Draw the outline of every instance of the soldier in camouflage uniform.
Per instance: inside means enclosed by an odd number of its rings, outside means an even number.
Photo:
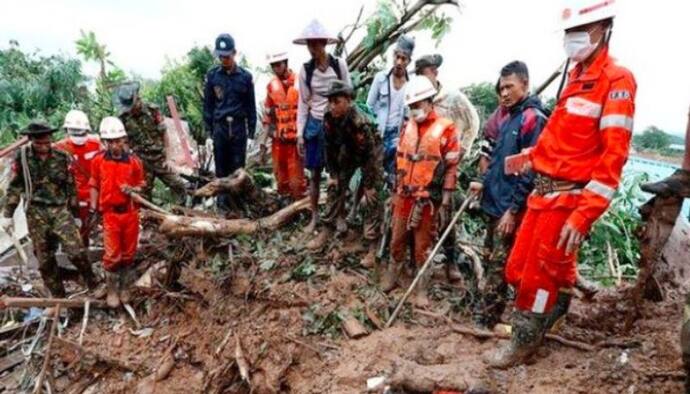
[[[66,296],[55,254],[59,244],[79,271],[89,289],[95,289],[96,281],[86,255],[74,216],[78,211],[75,182],[69,169],[71,158],[65,153],[51,148],[51,134],[57,130],[43,123],[33,121],[22,133],[30,138],[31,144],[23,147],[18,151],[13,164],[13,176],[9,186],[3,212],[5,218],[11,218],[21,199],[25,200],[27,223],[43,281],[53,297],[62,298]]]
[[[351,87],[341,81],[337,80],[332,82],[326,95],[329,100],[330,110],[324,115],[325,148],[326,154],[326,169],[330,176],[327,198],[327,207],[324,222],[331,225],[335,224],[339,233],[347,230],[346,217],[346,209],[347,193],[351,179],[358,168],[361,172],[361,182],[362,196],[360,207],[363,219],[363,236],[369,251],[362,264],[368,268],[374,265],[376,241],[381,231],[382,213],[379,193],[383,185],[383,154],[381,141],[375,125],[352,105],[353,92]]]
[[[150,200],[154,184],[154,179],[158,178],[171,189],[178,199],[182,200],[186,192],[186,182],[169,168],[166,163],[164,137],[166,129],[161,113],[157,106],[145,103],[139,97],[139,83],[129,83],[120,86],[116,94],[116,98],[121,110],[119,117],[128,133],[130,147],[143,162],[146,176],[146,186],[143,191],[144,197]]]

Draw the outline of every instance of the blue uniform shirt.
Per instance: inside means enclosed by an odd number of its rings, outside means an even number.
[[[229,73],[220,65],[211,69],[207,74],[204,91],[204,101],[203,116],[207,132],[214,133],[219,129],[227,131],[227,117],[233,117],[233,129],[239,124],[246,124],[248,138],[253,138],[255,133],[257,118],[254,85],[251,73],[238,65]]]

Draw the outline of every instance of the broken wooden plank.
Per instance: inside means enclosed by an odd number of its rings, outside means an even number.
[[[86,298],[82,299],[47,298],[15,297],[10,297],[4,296],[0,298],[0,309],[11,308],[32,308],[30,307],[44,308],[60,306],[63,308],[83,308],[86,302],[88,301],[92,307],[103,308],[107,308],[106,302],[99,300],[95,300]]]
[[[21,351],[17,351],[10,354],[1,359],[0,360],[0,374],[7,370],[8,370],[21,363],[24,361],[24,357]]]
[[[342,324],[343,329],[349,338],[353,339],[357,339],[365,336],[369,334],[367,329],[355,318],[351,316],[347,316],[344,320]]]

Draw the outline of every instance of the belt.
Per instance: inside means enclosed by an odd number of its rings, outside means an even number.
[[[570,181],[555,179],[542,174],[537,174],[534,181],[534,192],[538,195],[545,195],[550,193],[559,192],[571,191],[583,189],[587,183],[583,183]]]

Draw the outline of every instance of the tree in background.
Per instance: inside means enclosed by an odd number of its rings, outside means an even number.
[[[116,110],[112,98],[113,88],[127,79],[125,72],[115,65],[110,58],[111,53],[107,49],[105,45],[99,43],[94,33],[90,32],[87,33],[82,30],[80,39],[75,42],[77,53],[86,61],[96,61],[99,65],[99,75],[95,81],[95,93],[84,108],[86,112],[90,117],[92,126],[98,124],[103,117],[114,115]]]
[[[671,143],[672,143],[671,136],[655,126],[650,126],[644,130],[642,134],[633,136],[633,144],[636,149],[651,151],[662,153],[666,153]]]
[[[36,52],[24,52],[17,41],[11,41],[8,49],[0,50],[0,144],[7,144],[16,138],[16,133],[28,123],[32,118],[41,118],[56,126],[61,125],[65,113],[75,106],[88,100],[88,92],[84,84],[86,80],[82,73],[81,64],[77,59],[72,59],[61,55],[57,56],[43,56]]]

